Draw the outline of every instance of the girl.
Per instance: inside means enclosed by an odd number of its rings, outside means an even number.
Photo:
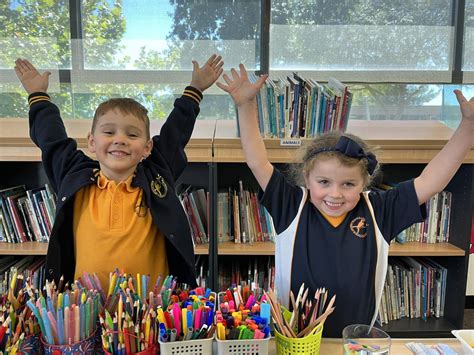
[[[326,321],[324,327],[324,337],[341,337],[343,327],[353,323],[374,324],[377,316],[386,273],[389,243],[397,234],[412,224],[425,219],[425,202],[433,195],[443,190],[454,175],[471,147],[474,135],[474,97],[468,102],[459,90],[454,91],[461,108],[462,118],[459,126],[447,144],[429,163],[419,177],[400,183],[397,187],[385,192],[365,191],[379,166],[376,158],[362,140],[352,135],[336,132],[320,136],[308,145],[301,164],[301,173],[304,186],[294,186],[268,160],[264,144],[258,129],[256,95],[267,76],[263,76],[255,83],[249,82],[245,68],[241,63],[239,73],[234,69],[230,70],[232,77],[224,74],[226,84],[216,83],[219,87],[230,94],[238,110],[242,145],[246,161],[262,190],[259,197],[261,202],[271,214],[278,234],[275,253],[276,275],[275,285],[282,304],[288,306],[290,289],[296,296],[302,282],[310,289],[309,295],[313,295],[317,288],[325,287],[329,290],[328,298],[337,293],[336,310]]]

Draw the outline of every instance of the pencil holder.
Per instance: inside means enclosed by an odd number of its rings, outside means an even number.
[[[189,340],[170,342],[163,342],[159,341],[160,351],[161,355],[173,355],[182,354],[205,355],[212,354],[212,350],[213,338],[205,338],[207,339]]]
[[[281,334],[275,329],[276,350],[278,355],[298,354],[305,355],[319,355],[321,341],[323,328],[323,324],[321,323],[314,328],[309,335],[301,338],[289,338]]]
[[[73,344],[66,345],[62,345],[48,344],[44,338],[45,337],[41,337],[41,342],[43,346],[44,352],[45,355],[49,355],[58,354],[58,350],[61,355],[87,354],[96,354],[96,347],[95,342],[96,332],[100,330],[96,329],[93,334],[83,340]]]
[[[232,354],[245,355],[268,355],[268,350],[269,338],[263,339],[258,339],[224,340],[219,340],[216,335],[215,339],[217,343],[217,354],[220,355]]]
[[[40,340],[40,336],[38,335],[32,335],[25,338],[17,352],[17,354],[26,355],[39,355],[43,354],[43,347]]]

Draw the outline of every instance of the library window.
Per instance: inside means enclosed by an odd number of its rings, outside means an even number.
[[[41,70],[51,70],[49,91],[60,108],[64,118],[91,118],[97,105],[109,97],[127,96],[137,99],[148,108],[152,119],[166,119],[176,98],[191,79],[192,59],[202,64],[212,52],[223,55],[226,70],[244,63],[249,71],[269,74],[273,79],[294,73],[324,83],[332,76],[349,85],[354,94],[350,118],[366,120],[438,120],[454,127],[460,119],[452,89],[461,88],[468,97],[474,95],[474,0],[466,0],[462,9],[452,0],[404,2],[358,0],[310,1],[305,2],[276,0],[268,2],[256,0],[217,1],[151,0],[95,1],[91,0],[55,2],[39,0],[34,3],[10,0],[0,4],[0,43],[3,50],[0,56],[0,117],[26,117],[28,110],[24,93],[12,68],[16,57],[28,58]],[[206,91],[198,119],[236,120],[235,108],[229,96],[214,85]],[[453,16],[460,12],[460,36]]]
[[[449,78],[450,64],[452,60],[453,30],[451,26],[451,11],[452,5],[450,0],[426,2],[356,1],[337,0],[329,2],[313,1],[304,2],[279,0],[272,2],[270,33],[270,70],[348,71],[352,72],[363,71],[376,72],[381,77],[373,76],[374,80],[384,80],[384,71],[431,71],[439,74],[439,78],[443,80]],[[404,80],[409,81],[414,80],[408,76]]]
[[[468,71],[467,75],[471,78],[471,81],[474,81],[474,0],[467,0],[465,7],[466,9],[464,17],[465,22],[464,29],[464,47],[463,70]]]

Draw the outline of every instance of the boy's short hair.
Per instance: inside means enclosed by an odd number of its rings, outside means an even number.
[[[147,140],[151,139],[150,138],[150,121],[148,115],[148,111],[145,107],[135,100],[130,98],[113,98],[99,104],[95,112],[93,119],[91,131],[93,133],[96,127],[99,118],[103,115],[112,110],[117,109],[126,114],[130,114],[142,120],[145,124]]]

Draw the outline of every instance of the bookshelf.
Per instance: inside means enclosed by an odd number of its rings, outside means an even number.
[[[210,287],[215,289],[217,285],[218,263],[234,256],[266,257],[274,255],[274,245],[270,243],[256,243],[252,245],[238,244],[231,242],[217,244],[217,192],[219,188],[231,186],[241,178],[247,186],[256,186],[256,182],[245,164],[234,121],[223,120],[211,121],[198,120],[192,137],[186,149],[190,163],[177,184],[205,187],[210,193],[210,221],[209,226],[210,244],[195,246],[196,255],[208,258]],[[474,146],[467,156],[462,167],[447,188],[453,195],[452,229],[449,243],[431,245],[412,243],[391,245],[390,256],[428,256],[448,268],[448,281],[445,317],[438,319],[404,319],[391,322],[384,327],[393,337],[436,337],[449,336],[452,329],[460,329],[462,325],[467,273],[469,238],[472,214],[474,163]],[[349,121],[348,132],[359,135],[371,145],[379,148],[377,155],[384,167],[384,174],[394,181],[401,181],[419,174],[427,162],[441,149],[452,134],[451,129],[436,121]],[[29,139],[27,119],[0,119],[0,165],[4,173],[0,175],[0,186],[5,187],[22,184],[32,187],[43,185],[47,180],[41,167],[40,152]],[[278,139],[265,139],[270,161],[281,166],[295,161],[296,148],[281,147]],[[0,255],[46,255],[47,244],[38,243],[25,243],[14,245],[0,244]],[[69,135],[77,140],[80,148],[85,150],[88,145],[85,138],[90,127],[90,120],[66,120],[65,124]],[[153,121],[151,125],[152,134],[158,133],[162,122]]]

